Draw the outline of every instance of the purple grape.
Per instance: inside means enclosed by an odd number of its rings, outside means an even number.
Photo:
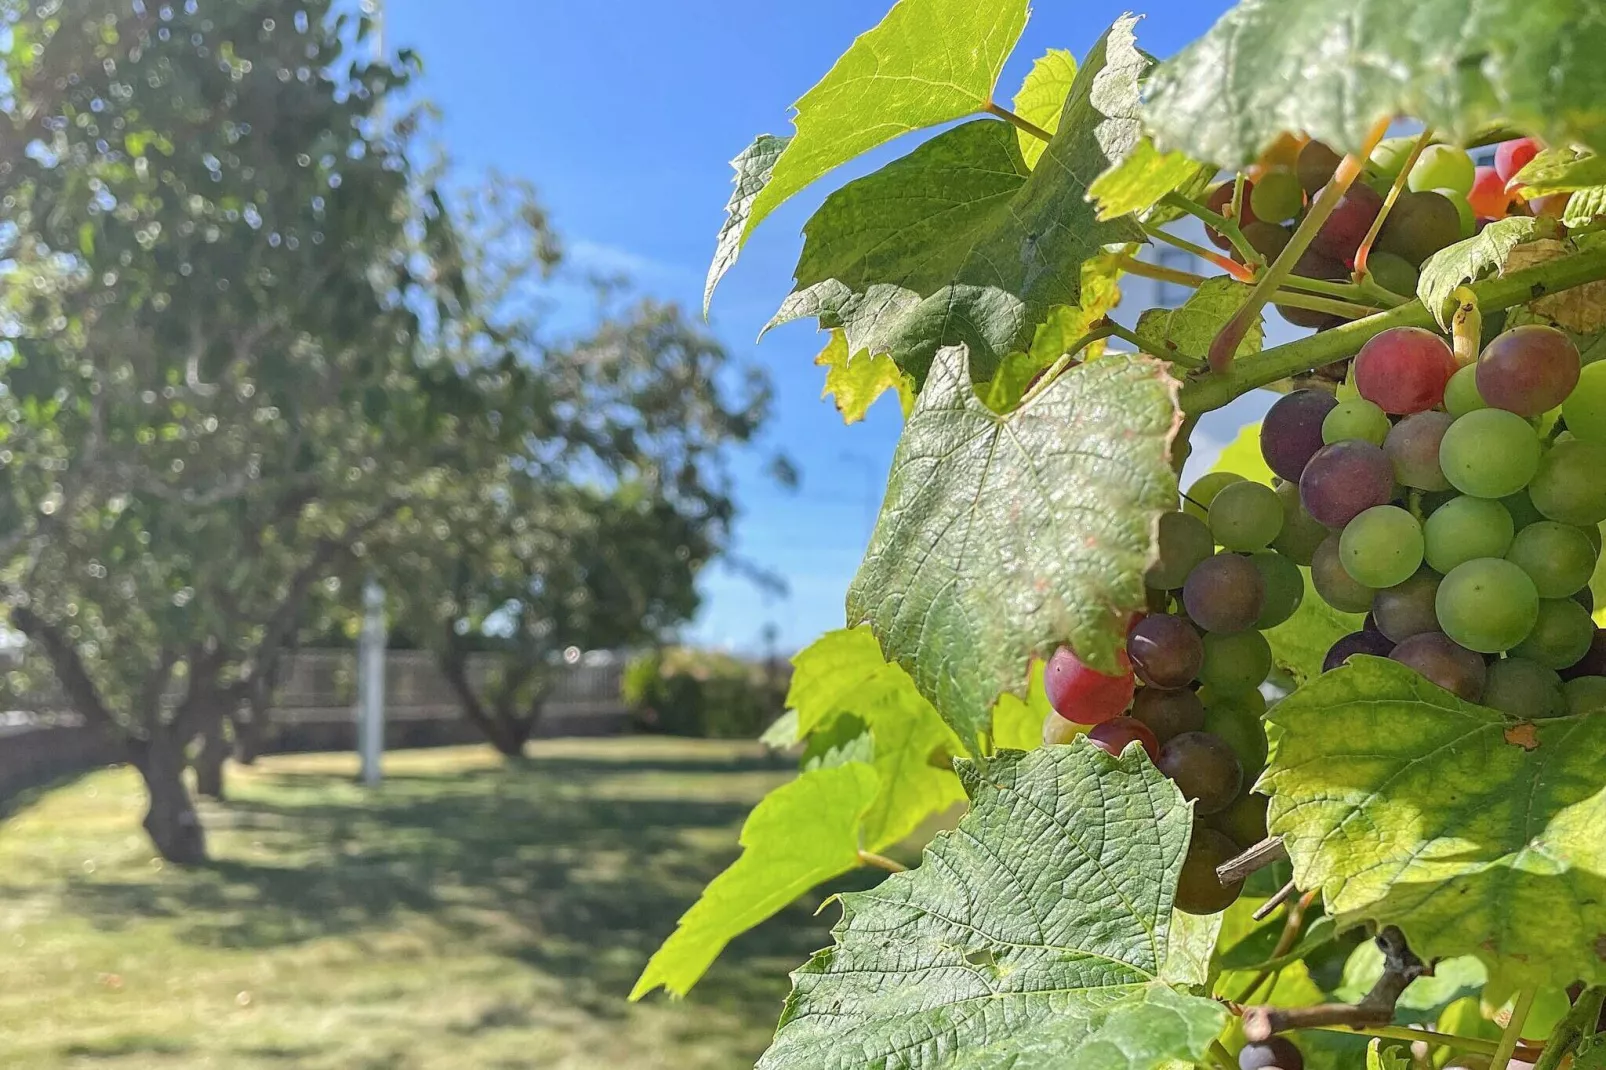
[[[1336,398],[1327,392],[1313,389],[1302,389],[1282,396],[1269,410],[1263,420],[1260,432],[1260,444],[1264,459],[1273,472],[1284,479],[1297,481],[1311,457],[1323,447],[1322,424],[1327,415],[1337,404]]]
[[[1352,655],[1361,654],[1387,658],[1395,645],[1380,633],[1363,630],[1342,636],[1329,650],[1324,660],[1322,672],[1330,672],[1342,666]]]
[[[1131,716],[1148,726],[1162,745],[1171,739],[1186,732],[1201,731],[1204,727],[1206,714],[1202,702],[1194,691],[1185,689],[1169,690],[1147,687],[1139,690],[1134,701]]]
[[[1436,615],[1436,597],[1441,578],[1431,570],[1422,569],[1401,584],[1379,591],[1373,601],[1373,617],[1380,633],[1396,644],[1419,634],[1437,631],[1439,627]]]
[[[1127,650],[1138,678],[1152,687],[1174,689],[1186,687],[1197,675],[1203,662],[1204,648],[1200,636],[1188,621],[1178,616],[1165,614],[1152,614],[1137,622],[1128,635]]]
[[[1524,325],[1501,333],[1486,347],[1477,364],[1476,383],[1478,392],[1492,407],[1504,409],[1525,417],[1537,416],[1558,406],[1568,399],[1581,376],[1580,352],[1565,333],[1552,327],[1540,325]]]
[[[1310,515],[1329,528],[1340,529],[1366,509],[1389,503],[1393,495],[1395,476],[1392,462],[1382,448],[1360,440],[1346,440],[1324,446],[1312,456],[1300,478],[1300,500]]]
[[[1597,628],[1589,651],[1577,663],[1559,672],[1564,681],[1584,676],[1606,676],[1606,629]]]
[[[1304,1070],[1304,1059],[1300,1051],[1290,1040],[1282,1036],[1274,1036],[1263,1042],[1247,1044],[1240,1052],[1238,1059],[1240,1070]]]
[[[1352,265],[1360,246],[1382,208],[1383,198],[1376,190],[1361,182],[1355,182],[1346,190],[1314,239],[1311,247],[1323,255]]]
[[[1190,573],[1183,587],[1183,604],[1190,618],[1206,631],[1228,633],[1242,631],[1253,626],[1263,610],[1265,591],[1262,573],[1248,557],[1230,553],[1221,553],[1201,563]]]
[[[1477,702],[1482,695],[1487,673],[1486,661],[1476,653],[1460,646],[1438,631],[1414,635],[1394,648],[1391,658],[1413,669],[1436,685],[1468,701]]]
[[[1339,534],[1329,536],[1315,551],[1310,567],[1311,584],[1324,601],[1341,612],[1360,613],[1370,609],[1376,594],[1375,590],[1356,581],[1343,566],[1340,551],[1341,540]]]

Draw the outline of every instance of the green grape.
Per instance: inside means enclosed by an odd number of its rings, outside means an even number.
[[[1269,645],[1261,632],[1253,629],[1232,633],[1206,633],[1203,639],[1205,655],[1199,677],[1202,682],[1220,691],[1233,692],[1257,688],[1266,678],[1272,669],[1272,657]]]
[[[1419,157],[1409,175],[1408,186],[1412,191],[1451,190],[1464,196],[1471,192],[1476,175],[1476,166],[1471,156],[1461,149],[1449,145],[1437,144],[1428,146]]]
[[[1200,687],[1196,693],[1200,701],[1206,708],[1217,705],[1229,704],[1250,710],[1257,717],[1263,716],[1267,709],[1267,703],[1257,686],[1232,690],[1224,690],[1207,684]]]
[[[1436,601],[1436,612],[1444,633],[1458,644],[1479,653],[1499,653],[1515,647],[1531,632],[1538,618],[1539,598],[1532,581],[1520,567],[1501,558],[1480,558],[1458,565],[1441,582]]]
[[[1203,521],[1184,512],[1173,511],[1162,514],[1158,524],[1158,557],[1145,576],[1146,586],[1156,590],[1174,590],[1182,587],[1188,576],[1196,566],[1215,553],[1215,544],[1209,528]]]
[[[1216,541],[1227,550],[1248,552],[1264,549],[1281,531],[1284,520],[1283,505],[1273,489],[1261,483],[1241,481],[1222,488],[1211,503],[1208,514],[1210,530]]]
[[[1223,703],[1206,708],[1204,731],[1220,738],[1230,746],[1242,767],[1245,785],[1251,785],[1265,767],[1268,751],[1268,742],[1264,724],[1259,716],[1246,707],[1229,703]]]
[[[1283,505],[1285,518],[1283,528],[1271,545],[1273,549],[1298,565],[1309,565],[1318,546],[1329,536],[1330,532],[1304,509],[1297,482],[1285,481],[1277,486],[1276,492]]]
[[[1265,592],[1263,609],[1253,628],[1262,631],[1270,629],[1292,617],[1302,602],[1305,588],[1304,579],[1296,563],[1280,553],[1267,551],[1251,554],[1251,560],[1259,570],[1265,582]]]
[[[1571,395],[1563,402],[1561,410],[1569,431],[1579,439],[1588,442],[1606,444],[1606,362],[1597,362],[1583,366],[1580,378]]]
[[[1221,833],[1211,828],[1195,827],[1189,849],[1180,871],[1174,902],[1175,908],[1186,913],[1203,916],[1215,914],[1232,905],[1242,893],[1243,881],[1223,886],[1217,878],[1215,869],[1240,853],[1241,847]]]
[[[1606,445],[1578,440],[1556,442],[1543,457],[1528,487],[1529,496],[1537,510],[1549,519],[1582,527],[1597,525],[1606,520]]]
[[[1415,296],[1419,279],[1418,269],[1407,259],[1395,253],[1386,251],[1373,251],[1367,259],[1367,270],[1374,281],[1393,293],[1409,297]]]
[[[1250,208],[1255,218],[1272,223],[1282,223],[1294,219],[1304,207],[1304,192],[1296,174],[1286,170],[1267,171],[1255,184],[1250,195]]]
[[[1452,416],[1459,417],[1470,412],[1490,407],[1477,390],[1476,379],[1476,364],[1470,364],[1461,368],[1453,374],[1446,388],[1444,402],[1446,409]]]
[[[1348,573],[1342,562],[1340,548],[1342,538],[1338,535],[1332,535],[1317,548],[1310,566],[1310,578],[1316,591],[1331,607],[1342,612],[1355,613],[1366,613],[1372,605],[1376,590],[1358,582]]]
[[[1584,529],[1550,521],[1540,521],[1526,527],[1516,535],[1505,557],[1520,566],[1533,581],[1540,597],[1545,599],[1566,598],[1587,585],[1595,569],[1598,551],[1589,534],[1591,530],[1598,536],[1598,529]]]
[[[1225,809],[1204,819],[1207,826],[1220,832],[1236,843],[1246,845],[1256,844],[1267,838],[1267,815],[1269,800],[1267,796],[1246,791],[1233,803]]]
[[[1563,694],[1568,712],[1575,715],[1587,713],[1606,708],[1606,677],[1598,676],[1582,676],[1565,682],[1563,686]]]
[[[1506,657],[1489,666],[1481,704],[1522,719],[1540,719],[1562,715],[1566,710],[1560,677],[1554,671],[1523,657]]]
[[[1513,655],[1526,658],[1553,670],[1566,669],[1577,663],[1589,652],[1594,637],[1595,627],[1589,611],[1571,598],[1541,599],[1537,622],[1528,637],[1511,651]]]
[[[1378,177],[1392,183],[1402,170],[1413,149],[1416,137],[1403,136],[1386,138],[1379,142],[1369,157],[1369,169]]]
[[[1327,414],[1322,423],[1323,442],[1327,444],[1350,439],[1359,439],[1378,446],[1383,444],[1392,425],[1388,417],[1379,406],[1363,398],[1356,397],[1341,402]]]
[[[1221,471],[1213,471],[1201,476],[1186,493],[1182,510],[1202,521],[1208,520],[1208,510],[1215,497],[1225,486],[1244,481],[1245,477],[1236,473]]]
[[[1482,409],[1459,416],[1445,433],[1440,448],[1440,463],[1445,477],[1462,493],[1484,498],[1499,499],[1516,493],[1528,485],[1540,467],[1541,445],[1534,427],[1517,414],[1499,409]]]
[[[1424,525],[1425,558],[1430,567],[1441,573],[1447,573],[1457,566],[1473,559],[1505,556],[1513,542],[1515,531],[1511,516],[1502,502],[1462,495],[1441,505],[1429,515]]]
[[[1522,491],[1499,500],[1505,506],[1513,521],[1515,531],[1519,531],[1534,523],[1542,521],[1544,518],[1534,506],[1527,491]]]
[[[1451,189],[1442,187],[1434,190],[1451,202],[1456,209],[1459,217],[1462,240],[1469,239],[1477,234],[1477,220],[1476,215],[1466,195]]]
[[[1409,512],[1396,506],[1384,505],[1366,509],[1345,527],[1340,538],[1340,560],[1346,572],[1358,583],[1374,589],[1393,587],[1410,578],[1423,565],[1424,537],[1420,524]]]

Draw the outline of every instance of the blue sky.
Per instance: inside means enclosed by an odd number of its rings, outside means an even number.
[[[385,0],[387,44],[418,48],[427,66],[422,91],[444,111],[443,137],[453,159],[469,170],[492,168],[536,182],[576,264],[631,274],[640,290],[696,308],[729,186],[728,160],[760,133],[790,130],[790,104],[822,76],[855,36],[879,20],[890,0],[810,0],[806,3],[741,0],[453,0]],[[906,138],[811,188],[772,215],[756,233],[716,297],[710,325],[735,355],[768,368],[777,389],[777,406],[762,451],[739,463],[738,553],[786,578],[791,594],[777,601],[717,565],[704,580],[705,607],[690,631],[696,641],[756,651],[766,622],[777,625],[783,652],[843,624],[843,597],[868,537],[901,423],[895,402],[886,398],[864,423],[847,428],[820,392],[824,376],[811,362],[824,340],[808,323],[790,325],[754,341],[788,290],[803,223],[831,188],[911,148]],[[1099,0],[1041,0],[1002,81],[1007,99],[1035,57],[1052,46],[1082,54],[1129,5]],[[1204,31],[1230,4],[1225,0],[1156,0],[1138,30],[1141,46],[1166,56]],[[1247,398],[1196,435],[1196,457],[1207,459],[1236,422],[1257,417],[1265,401]],[[762,458],[779,447],[799,465],[803,483],[796,493],[779,490],[760,473]],[[1129,306],[1148,296],[1138,285],[1129,291]]]

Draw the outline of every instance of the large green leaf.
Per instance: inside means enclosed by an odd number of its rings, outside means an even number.
[[[1453,295],[1457,288],[1503,269],[1513,249],[1536,236],[1544,222],[1533,217],[1518,216],[1490,223],[1477,235],[1435,253],[1422,267],[1418,284],[1418,295],[1425,307],[1432,312],[1442,328],[1449,331],[1455,307]]]
[[[1027,0],[1005,0],[979,4],[969,0],[899,0],[878,26],[860,36],[821,81],[796,102],[796,134],[774,165],[773,175],[752,206],[742,234],[744,239],[775,207],[834,168],[902,134],[974,114],[990,101],[997,79],[1027,20]]]
[[[742,856],[712,882],[679,922],[675,931],[649,961],[629,998],[638,1000],[660,986],[678,996],[689,991],[731,939],[769,917],[818,884],[859,866],[860,824],[878,794],[879,776],[866,764],[851,762],[809,771],[767,795],[750,814],[741,831]]]
[[[859,1070],[871,1066],[931,1070],[1021,1070],[1032,1067],[1150,1070],[1171,1059],[1199,1060],[1226,1019],[1216,1002],[1179,993],[1157,979],[1167,961],[1172,895],[1189,839],[1191,819],[1179,792],[1133,747],[1119,760],[1081,741],[1025,754],[1004,751],[983,766],[963,770],[973,806],[954,832],[939,834],[917,870],[891,877],[872,892],[846,894],[833,948],[819,952],[796,973],[774,1044],[759,1063],[760,1070]]]
[[[1398,925],[1424,960],[1473,953],[1520,983],[1562,988],[1574,980],[1606,981],[1606,771],[1606,717],[1590,715],[1519,724],[1492,710],[1458,700],[1402,665],[1384,659],[1360,658],[1296,690],[1268,713],[1276,746],[1264,782],[1271,789],[1270,827],[1287,845],[1300,887],[1320,887],[1341,925],[1364,918]]]
[[[1146,61],[1136,49],[1130,19],[1123,19],[1099,42],[1076,76],[1056,134],[1035,170],[1027,168],[1012,126],[988,118],[945,131],[902,158],[832,194],[805,226],[805,245],[796,270],[796,284],[771,325],[812,315],[826,328],[844,328],[852,352],[889,353],[902,369],[921,383],[936,351],[945,345],[967,345],[978,377],[989,378],[1005,353],[1028,348],[1034,329],[1052,306],[1080,302],[1081,267],[1105,245],[1142,240],[1142,233],[1130,219],[1099,223],[1086,197],[1087,185],[1136,138],[1137,83]]]
[[[835,404],[845,423],[850,424],[863,420],[872,404],[887,390],[896,391],[906,416],[912,405],[914,393],[908,378],[886,354],[861,353],[855,356],[849,350],[845,333],[834,329],[826,346],[817,357],[815,363],[828,369],[821,397],[834,397]]]
[[[754,203],[771,178],[776,162],[791,138],[762,134],[731,162],[735,187],[726,205],[726,218],[718,234],[715,253],[707,274],[703,299],[703,315],[708,315],[714,291],[719,282],[738,258]]]
[[[1580,142],[1599,149],[1606,143],[1606,68],[1597,59],[1606,52],[1606,9],[1576,0],[1420,0],[1403,4],[1395,0],[1241,0],[1203,37],[1160,66],[1152,78],[1145,116],[1159,144],[1226,167],[1246,166],[1283,131],[1303,131],[1343,151],[1356,151],[1378,121],[1409,114],[1450,139],[1465,142],[1482,128],[1507,122],[1556,144]]]
[[[901,664],[967,745],[988,729],[992,705],[1003,692],[1025,695],[1030,657],[1046,657],[1065,640],[1089,663],[1113,672],[1127,614],[1145,604],[1143,575],[1152,555],[1157,516],[1175,503],[1177,490],[1168,455],[1177,428],[1176,385],[1160,362],[1144,357],[1107,356],[1070,369],[1009,416],[999,417],[976,397],[963,349],[941,352],[900,440],[882,512],[847,601],[849,623],[869,622],[888,657]]]
[[[1035,61],[1013,101],[1013,112],[1051,135],[1057,131],[1065,103],[1075,79],[1077,64],[1073,53],[1062,49],[1051,49]],[[1017,138],[1023,158],[1029,167],[1034,167],[1047,146],[1045,141],[1023,130],[1017,130]]]

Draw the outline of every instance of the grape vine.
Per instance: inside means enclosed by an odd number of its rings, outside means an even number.
[[[813,317],[831,338],[819,362],[848,421],[894,389],[907,417],[881,516],[847,601],[847,624],[799,654],[787,713],[765,740],[800,752],[800,775],[761,803],[742,831],[743,856],[714,882],[649,964],[634,994],[689,991],[725,943],[806,891],[862,865],[890,871],[874,890],[843,895],[834,944],[801,966],[763,1067],[1245,1069],[1588,1067],[1606,1045],[1606,630],[1596,625],[1606,485],[1606,130],[1600,122],[1606,23],[1571,0],[1383,4],[1377,0],[1242,0],[1195,44],[1156,64],[1124,16],[1081,58],[1049,51],[1006,105],[998,81],[1028,19],[1024,0],[901,0],[798,102],[793,135],[759,137],[742,155],[708,283],[708,297],[765,214],[838,166],[906,131],[946,127],[897,160],[832,192],[806,226],[795,286],[773,322]],[[1263,420],[1185,490],[1178,480],[1200,417],[1262,387],[1280,393]],[[1193,291],[1176,309],[1119,309],[1127,277],[1152,278]],[[957,828],[924,842],[907,838],[962,799]],[[1308,334],[1268,347],[1267,309]],[[1156,243],[1192,257],[1191,270],[1144,257]]]

